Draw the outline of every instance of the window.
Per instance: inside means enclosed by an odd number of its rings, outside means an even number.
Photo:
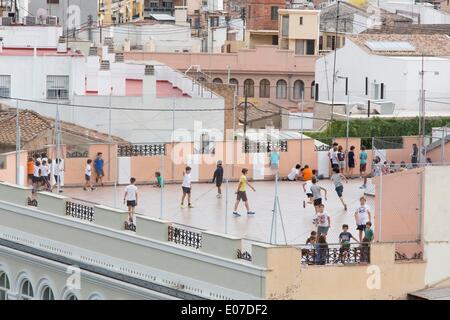
[[[299,25],[303,25],[303,17],[299,17]]]
[[[47,4],[59,4],[59,0],[47,0]]]
[[[77,296],[74,294],[69,294],[66,298],[66,300],[71,300],[73,301],[78,300]]]
[[[20,294],[20,299],[23,300],[32,300],[34,295],[33,290],[33,288],[30,282],[31,281],[25,280],[22,284]]]
[[[54,76],[50,75],[48,76],[47,77],[47,99],[68,99],[69,97],[69,76]]]
[[[10,97],[11,85],[11,76],[9,75],[0,75],[0,97],[5,97],[9,98]]]
[[[5,272],[0,272],[0,301],[5,300],[7,300],[7,292],[9,291],[10,287],[9,279],[8,278]]]
[[[282,19],[282,37],[288,37],[289,33],[289,16],[283,16]]]
[[[272,45],[278,45],[278,36],[277,35],[273,35],[272,38]]]
[[[239,95],[239,83],[237,79],[233,78],[231,78],[229,83],[231,83],[229,84],[235,86],[236,90],[236,95]]]
[[[305,53],[305,41],[303,40],[295,40],[295,54],[298,55],[304,55]]]
[[[259,94],[260,98],[270,98],[270,84],[269,80],[265,79],[264,79],[260,81],[260,83]]]
[[[309,55],[314,55],[315,53],[315,40],[306,40],[306,54]]]
[[[380,84],[376,83],[376,81],[374,81],[374,83],[372,85],[372,98],[376,100],[380,98]]]
[[[380,93],[380,97],[381,99],[385,99],[385,84],[383,83],[381,83]]]
[[[310,98],[314,99],[315,97],[315,82],[314,80],[311,84],[310,93]]]
[[[301,80],[297,80],[294,82],[294,86],[293,99],[296,100],[301,100],[303,96],[303,100],[304,98],[304,82]]]
[[[163,7],[167,9],[169,9],[173,7],[173,3],[169,1],[164,1],[163,3]]]
[[[287,97],[287,84],[285,80],[278,80],[277,84],[276,85],[276,98],[281,99],[286,99]]]
[[[198,18],[194,18],[194,28],[196,29],[200,29],[200,19]]]
[[[222,78],[215,78],[214,80],[213,78],[213,83],[220,84],[221,84],[224,82],[220,79]]]
[[[49,286],[45,286],[42,291],[42,294],[41,299],[44,300],[54,300],[54,296],[53,292]]]
[[[246,95],[248,97],[254,97],[254,81],[251,79],[246,79],[244,82],[244,95]]]
[[[333,50],[335,49],[335,36],[327,36],[327,48]]]
[[[279,7],[277,6],[271,6],[271,20],[275,21],[278,20],[278,11]]]
[[[218,27],[219,25],[219,17],[211,17],[210,20],[210,27]]]

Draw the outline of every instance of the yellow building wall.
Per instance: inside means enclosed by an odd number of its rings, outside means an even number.
[[[296,248],[291,247],[279,248],[269,248],[267,254],[267,265],[269,269],[266,282],[266,298],[271,299],[362,299],[366,300],[373,299],[405,299],[408,293],[424,288],[424,281],[426,262],[394,262],[395,244],[373,244],[371,248],[371,265],[300,266],[300,251]]]

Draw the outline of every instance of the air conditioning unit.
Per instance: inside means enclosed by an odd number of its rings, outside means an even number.
[[[55,26],[58,25],[58,17],[56,16],[48,16],[46,20],[46,24],[49,25]]]
[[[25,25],[36,25],[36,17],[32,16],[26,16],[24,21]]]

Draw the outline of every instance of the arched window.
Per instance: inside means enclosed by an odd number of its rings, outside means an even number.
[[[101,295],[97,293],[95,293],[91,294],[88,298],[88,300],[104,300],[104,299]]]
[[[244,82],[244,96],[246,95],[248,97],[254,97],[254,81],[251,79],[246,79]]]
[[[9,279],[5,272],[0,272],[0,301],[5,300],[7,300],[7,292],[9,291],[10,287]]]
[[[50,287],[46,285],[46,286],[43,287],[41,297],[42,300],[54,300],[54,294]]]
[[[214,80],[213,78],[213,83],[219,84],[223,84],[223,82],[221,78],[215,78]]]
[[[287,85],[286,81],[281,79],[282,80],[278,80],[276,86],[276,98],[281,99],[286,99],[287,97]]]
[[[315,82],[314,80],[311,84],[311,89],[310,87],[311,91],[309,92],[311,92],[310,96],[313,100],[315,97]]]
[[[78,300],[77,296],[74,294],[69,294],[66,298],[66,300]]]
[[[270,98],[270,84],[269,80],[265,79],[264,79],[260,81],[260,83],[259,94],[260,98]]]
[[[304,97],[304,82],[301,80],[297,80],[294,82],[294,86],[293,99],[296,100],[301,100],[303,95],[303,99]]]
[[[28,280],[24,280],[22,283],[20,293],[20,299],[23,300],[32,300],[34,296],[33,288],[30,281]]]
[[[230,85],[231,85],[235,86],[236,90],[236,95],[239,95],[239,83],[237,79],[233,78],[231,78],[230,81]]]

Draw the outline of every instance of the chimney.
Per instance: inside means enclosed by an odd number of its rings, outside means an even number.
[[[131,50],[131,41],[128,39],[127,38],[124,42],[123,51],[126,52],[130,52]]]
[[[144,105],[146,105],[151,102],[151,101],[156,95],[156,80],[154,66],[152,65],[145,65],[145,69],[143,83],[143,99]]]
[[[187,22],[187,15],[188,7],[186,6],[175,6],[174,9],[175,24],[177,25],[184,26],[188,26],[191,24]]]
[[[115,53],[115,62],[119,62],[122,63],[124,62],[124,57],[123,53]]]
[[[97,56],[97,47],[93,46],[92,45],[89,49],[89,56]]]
[[[105,71],[111,70],[110,69],[110,61],[106,60],[103,60],[101,61],[100,70]]]
[[[65,38],[64,37],[60,37],[58,43],[57,52],[60,53],[67,53],[68,49],[67,51],[67,43]]]

